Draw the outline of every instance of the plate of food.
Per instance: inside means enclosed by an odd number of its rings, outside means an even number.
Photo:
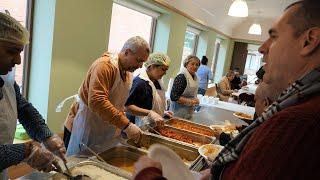
[[[201,156],[202,156],[207,160],[212,162],[218,155],[223,148],[224,147],[219,145],[213,144],[205,144],[207,145],[202,145],[198,150]]]
[[[236,112],[234,113],[233,114],[233,115],[240,119],[245,120],[253,120],[253,116],[245,113],[240,112]]]
[[[217,134],[221,134],[223,132],[227,134],[229,134],[233,137],[234,137],[239,134],[239,130],[238,132],[237,127],[235,124],[231,124],[228,120],[225,120],[225,123],[222,125],[210,125],[209,127]]]

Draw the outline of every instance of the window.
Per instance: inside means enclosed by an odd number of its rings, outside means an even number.
[[[150,13],[150,10],[140,10],[142,7],[139,8],[140,11],[136,10],[137,5],[133,6],[130,4],[125,4],[126,6],[115,3],[113,3],[112,13],[111,26],[108,47],[108,52],[115,53],[120,51],[122,47],[126,40],[134,36],[140,36],[147,40],[152,48],[153,39],[156,22],[157,13]]]
[[[183,51],[182,58],[182,63],[187,56],[192,54],[196,54],[197,49],[197,45],[200,32],[200,30],[193,28],[189,26],[188,25],[187,30],[185,36]]]
[[[8,14],[18,20],[21,24],[29,29],[29,25],[28,12],[29,14],[28,8],[32,1],[28,0],[1,0],[0,3],[0,11]],[[27,71],[27,67],[26,69],[28,62],[26,57],[28,49],[27,46],[22,53],[21,51],[21,63],[20,65],[16,65],[14,71],[15,75],[15,79],[20,88],[25,96],[26,90],[25,91],[26,86],[26,80],[25,82]]]
[[[256,74],[256,73],[261,66],[262,64],[263,55],[258,52],[258,45],[254,45],[248,44],[248,53],[247,55],[245,67],[244,74],[247,74],[247,81],[248,83],[252,83],[257,79]]]

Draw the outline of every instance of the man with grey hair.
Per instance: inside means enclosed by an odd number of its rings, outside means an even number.
[[[124,113],[124,106],[128,96],[132,83],[132,72],[137,69],[142,67],[143,64],[148,58],[150,50],[148,43],[142,38],[137,36],[131,38],[126,41],[120,53],[116,54],[105,53],[92,64],[78,92],[77,102],[73,104],[67,118],[65,125],[65,144],[69,144],[67,150],[67,155],[77,154],[81,151],[79,144],[83,143],[95,150],[101,151],[109,145],[112,139],[119,136],[123,131],[129,139],[139,140],[141,131],[137,126],[128,120]],[[70,143],[67,142],[70,136]]]
[[[8,179],[6,168],[21,162],[25,162],[35,169],[48,172],[54,169],[61,169],[53,152],[66,162],[65,155],[66,150],[62,140],[57,135],[53,134],[45,123],[45,121],[36,109],[21,95],[19,87],[15,81],[12,71],[15,65],[21,63],[21,59],[20,54],[24,47],[29,41],[29,35],[27,31],[20,23],[10,16],[0,12],[0,180]],[[13,144],[14,136],[17,123],[17,118],[23,126],[32,140],[25,143]],[[40,143],[44,143],[42,147]]]

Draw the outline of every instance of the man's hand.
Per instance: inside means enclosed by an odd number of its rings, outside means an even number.
[[[27,155],[29,156],[24,160],[24,161],[32,167],[40,171],[49,172],[53,170],[57,171],[62,172],[61,168],[59,165],[58,161],[55,157],[55,155],[46,149],[42,147],[41,146],[40,144],[34,141],[31,142],[30,141],[28,147],[27,145],[25,146],[31,149],[27,149],[25,150],[31,153]]]
[[[128,138],[128,139],[132,139],[136,142],[138,142],[140,138],[142,131],[139,127],[132,123],[131,122],[127,128],[122,131],[125,132]]]
[[[64,143],[61,138],[57,135],[56,134],[46,139],[43,143],[47,149],[59,157],[65,162],[66,162],[66,156],[65,158],[66,151],[66,147],[65,149]]]

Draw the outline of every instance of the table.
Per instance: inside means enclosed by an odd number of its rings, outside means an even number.
[[[254,84],[248,84],[248,85],[243,87],[237,92],[232,93],[233,96],[239,97],[240,94],[245,93],[251,94],[255,94],[256,88],[257,90],[258,85]]]
[[[217,108],[226,110],[234,112],[241,112],[247,114],[254,115],[255,111],[255,108],[249,106],[245,106],[233,103],[221,101],[217,101],[219,102],[217,104],[211,103],[203,103],[201,102],[200,106],[205,107],[215,107]]]
[[[193,114],[193,120],[190,121],[192,121],[200,124],[207,125],[209,125],[208,126],[213,124],[220,125],[224,125],[226,120],[230,121],[232,124],[241,125],[246,125],[248,124],[239,119],[233,115],[234,111],[232,111],[213,106],[202,106],[199,112]]]

